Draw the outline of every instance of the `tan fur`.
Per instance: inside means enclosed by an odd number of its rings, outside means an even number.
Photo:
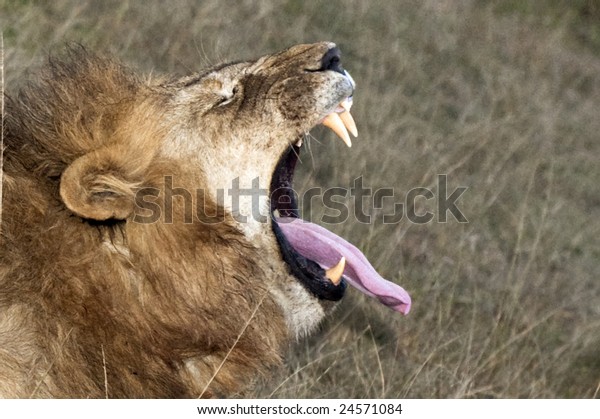
[[[64,59],[52,60],[36,79],[15,96],[6,98],[3,219],[0,258],[0,396],[8,397],[172,397],[225,396],[235,394],[279,363],[288,340],[311,330],[324,316],[324,308],[288,272],[269,224],[252,221],[240,224],[232,217],[230,204],[224,202],[224,223],[184,222],[187,210],[179,197],[173,198],[173,221],[135,222],[148,212],[135,196],[146,187],[161,191],[153,202],[164,208],[166,175],[178,188],[206,190],[206,213],[219,211],[216,188],[230,189],[232,180],[239,177],[240,188],[250,187],[254,178],[267,190],[278,159],[296,139],[338,104],[341,75],[314,71],[331,44],[300,45],[277,54],[176,79],[145,81],[111,60],[96,57],[79,48],[71,48]],[[251,215],[250,199],[240,201],[240,213]],[[261,202],[264,215],[269,204],[264,197]]]

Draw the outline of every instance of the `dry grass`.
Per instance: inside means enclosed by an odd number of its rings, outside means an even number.
[[[351,291],[319,335],[296,345],[285,372],[256,392],[259,397],[597,397],[600,383],[600,251],[598,239],[600,235],[600,117],[600,34],[598,6],[592,1],[391,1],[383,2],[349,1],[216,1],[195,2],[75,1],[37,2],[6,0],[0,3],[0,25],[5,41],[5,75],[10,92],[16,89],[26,69],[69,40],[80,41],[91,48],[111,52],[130,64],[147,71],[189,72],[220,60],[255,56],[301,42],[332,39],[342,47],[346,66],[359,84],[353,111],[361,134],[351,151],[319,129],[312,133],[321,141],[312,143],[299,174],[298,185],[349,187],[360,174],[370,187],[394,187],[398,197],[417,186],[434,186],[437,173],[448,174],[449,187],[469,186],[459,205],[469,221],[414,225],[404,219],[397,225],[383,225],[379,216],[369,225],[352,222],[330,227],[360,246],[383,275],[400,282],[414,296],[414,309],[406,319]],[[313,221],[324,212],[314,207]]]

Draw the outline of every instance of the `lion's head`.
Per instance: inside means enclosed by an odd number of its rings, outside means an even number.
[[[0,278],[2,311],[8,313],[0,324],[0,332],[33,316],[39,320],[12,333],[10,338],[31,346],[31,357],[9,351],[3,360],[5,383],[0,389],[9,395],[99,396],[106,392],[116,396],[155,396],[228,394],[243,387],[255,374],[276,364],[287,339],[309,332],[323,317],[328,307],[343,296],[347,282],[401,313],[409,312],[410,298],[399,286],[381,279],[358,249],[322,227],[300,220],[292,187],[293,173],[304,134],[320,122],[330,127],[349,145],[348,131],[357,134],[349,109],[356,84],[342,67],[338,48],[330,42],[293,47],[255,60],[221,65],[191,76],[142,80],[114,62],[92,56],[80,48],[72,49],[67,60],[51,62],[40,78],[8,102],[5,165],[5,203]],[[27,376],[24,363],[35,366]]]

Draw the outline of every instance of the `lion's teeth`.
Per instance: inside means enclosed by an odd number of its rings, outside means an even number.
[[[342,256],[342,257],[338,263],[338,264],[326,270],[326,272],[325,276],[329,279],[330,279],[333,284],[337,286],[341,281],[342,276],[345,266],[345,257]]]
[[[352,97],[348,97],[341,102],[339,106],[345,111],[339,113],[343,123],[349,132],[355,137],[358,135],[356,125],[354,120],[350,112],[353,102]]]
[[[339,114],[342,121],[349,132],[356,138],[358,134],[355,122],[348,109],[345,111]]]
[[[300,148],[302,146],[303,142],[302,138],[300,138],[295,144],[295,146]]]
[[[340,117],[337,113],[333,112],[326,116],[322,123],[324,125],[329,128],[337,135],[341,138],[348,147],[351,147],[351,140],[345,125]]]

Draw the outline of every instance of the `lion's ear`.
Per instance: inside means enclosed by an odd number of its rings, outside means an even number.
[[[84,218],[101,221],[112,219],[119,220],[124,220],[133,212],[135,190],[138,183],[134,180],[136,169],[124,161],[124,156],[118,149],[110,148],[104,148],[84,155],[75,160],[62,174],[60,185],[60,194],[63,201],[68,208],[76,214]]]

